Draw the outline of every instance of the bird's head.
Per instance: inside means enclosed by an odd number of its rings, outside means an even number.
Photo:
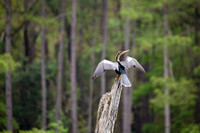
[[[119,51],[116,55],[116,60],[117,62],[121,60],[120,59],[121,55],[122,55],[130,50],[126,50],[124,51]]]

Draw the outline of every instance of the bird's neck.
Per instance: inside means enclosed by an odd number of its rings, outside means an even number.
[[[118,54],[116,56],[116,62],[120,62],[120,56],[122,55]]]
[[[120,62],[119,57],[117,57],[116,60],[116,62]]]

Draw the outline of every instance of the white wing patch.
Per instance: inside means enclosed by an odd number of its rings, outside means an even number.
[[[109,70],[118,70],[118,63],[116,62],[112,62],[108,60],[104,60],[100,62],[97,67],[92,77],[92,79],[93,79],[104,73],[104,71]]]
[[[144,69],[137,60],[133,58],[128,56],[126,59],[127,60],[121,61],[120,60],[121,65],[122,65],[127,69],[133,67],[135,67],[144,72],[146,71]]]

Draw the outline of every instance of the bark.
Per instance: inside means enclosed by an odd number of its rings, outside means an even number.
[[[24,29],[24,35],[23,33],[24,37],[24,54],[26,58],[25,62],[24,60],[24,64],[25,66],[28,62],[29,64],[32,63],[34,61],[36,54],[35,43],[37,38],[39,34],[40,33],[37,33],[35,29],[36,25],[37,24],[30,22],[32,21],[26,20],[25,19],[23,27]],[[30,5],[30,1],[28,0],[24,0],[24,12],[26,13],[30,11],[31,9],[29,5]]]
[[[115,79],[114,83],[111,89],[111,92],[109,92],[103,95],[100,101],[97,114],[97,119],[96,124],[95,133],[113,133],[114,131],[114,127],[116,119],[117,119],[118,109],[120,101],[121,94],[122,88],[120,81],[120,80],[119,76],[117,79]]]
[[[28,21],[24,22],[24,47],[25,49],[24,50],[25,54],[24,52],[25,56],[26,57],[28,58],[29,56],[29,47],[28,34],[28,22],[26,22]]]
[[[106,51],[107,39],[107,16],[108,12],[107,14],[108,10],[108,0],[103,0],[102,16],[102,37],[103,43],[102,58],[101,56],[102,60],[105,59],[106,55]],[[102,96],[105,92],[106,83],[106,79],[105,74],[102,74],[101,79],[101,94]]]
[[[129,110],[128,114],[129,114],[128,118],[130,118],[130,126],[133,127],[131,125],[133,120],[131,119],[133,115],[132,114],[132,92],[134,88],[133,83],[134,85],[134,75],[135,77],[134,69],[130,69],[129,76],[130,82],[131,80],[132,85],[129,89],[129,98],[128,99],[129,105],[128,112]],[[132,50],[133,52],[135,48],[135,44],[136,30],[137,23],[136,20],[133,22],[133,33],[132,46]],[[134,57],[134,52],[132,53],[132,57]]]
[[[65,29],[67,36],[67,38],[71,38],[71,26],[67,20],[66,18],[66,29]],[[69,62],[71,62],[71,39],[69,39],[68,42],[68,48],[67,49]]]
[[[200,30],[200,21],[199,23],[200,17],[200,12],[198,7],[196,6],[194,10],[195,10],[195,16],[196,18],[194,24],[194,40],[196,45],[200,45],[200,40],[199,42],[200,38],[199,32]]]
[[[195,19],[196,17],[194,24],[194,41],[196,45],[196,46],[200,46],[200,11],[197,5],[198,5],[200,4],[196,4],[195,11]],[[199,111],[200,107],[200,97],[197,97],[196,99],[195,112],[194,116],[195,120],[195,122],[199,124],[200,122],[200,115]],[[194,67],[198,67],[199,65],[199,57],[195,57],[196,59],[195,64],[194,62]],[[200,87],[200,82],[196,82],[196,85],[199,89]],[[198,88],[197,93],[196,95],[199,96],[200,94],[200,88],[199,90]],[[193,79],[197,81],[198,78],[199,80],[199,77],[194,77],[197,79]]]
[[[163,16],[164,22],[164,45],[163,49],[164,53],[164,78],[168,78],[168,55],[167,40],[168,29],[167,14],[167,7],[166,3],[163,4],[164,8]],[[164,109],[165,114],[164,118],[165,116],[165,133],[170,133],[170,106],[168,101],[166,101]],[[169,96],[169,92],[167,82],[165,85],[165,95],[168,96]]]
[[[41,50],[42,54],[41,61],[41,77],[42,93],[42,129],[45,130],[46,130],[46,111],[47,107],[46,98],[46,79],[45,64],[45,57],[46,53],[45,55],[46,47],[45,32],[45,28],[43,25],[42,29],[41,38],[42,42],[41,46],[42,44]],[[45,11],[45,0],[42,0],[42,16],[44,19],[46,14]]]
[[[63,60],[64,56],[63,58],[64,48],[64,37],[65,21],[65,16],[62,16],[61,19],[61,37],[59,47],[59,53],[58,62],[59,60],[58,65],[58,69],[57,84],[56,105],[56,123],[59,120],[61,120],[61,103],[62,91],[63,75]],[[62,15],[65,11],[65,0],[62,0],[61,3],[61,13]]]
[[[13,132],[13,128],[12,117],[13,116],[12,109],[12,93],[11,76],[11,71],[9,70],[7,71],[6,72],[6,82],[5,86],[6,92],[6,108],[7,118],[6,116],[7,120],[7,130],[11,131],[12,132]],[[9,0],[5,0],[6,18],[6,32],[5,30],[6,34],[6,53],[11,54],[11,1]]]
[[[89,97],[89,101],[88,116],[88,133],[91,133],[92,131],[92,106],[93,92],[94,84],[92,79],[90,79],[90,84]],[[91,74],[94,70],[94,66],[95,58],[94,53],[92,53],[91,58],[92,63],[91,68]]]
[[[24,23],[24,49],[25,47],[24,52],[25,56],[28,60],[30,52],[29,49],[29,41],[28,32],[28,28],[29,22],[26,20]],[[29,0],[24,0],[24,9],[26,13],[28,12],[28,8]],[[27,62],[26,59],[24,63],[26,66]]]
[[[29,51],[30,51],[28,63],[30,63],[31,64],[34,60],[36,56],[36,50],[35,46],[36,42],[35,44],[37,38],[39,34],[38,32],[37,34],[35,30],[34,32],[36,25],[37,24],[31,23],[30,26],[31,29],[29,30],[31,31],[29,37]]]
[[[90,83],[89,98],[89,102],[88,117],[88,133],[92,133],[92,109],[93,93],[94,83],[92,79],[90,79]],[[93,47],[92,45],[93,50],[91,56],[91,62],[92,60],[91,69],[91,77],[93,73],[95,68],[95,51],[94,53],[96,44],[97,32],[97,22],[96,17],[95,17],[94,18],[94,29],[93,44],[92,43]],[[94,16],[97,16],[96,15],[96,11],[94,8],[95,12],[94,10]]]
[[[71,76],[70,74],[71,83],[72,91],[71,89],[72,101],[72,133],[76,133],[78,132],[77,119],[77,105],[76,88],[76,12],[77,2],[78,1],[74,0],[72,2],[72,19],[71,36]]]
[[[131,104],[130,106],[130,96],[131,98],[130,89],[132,88],[128,87],[125,87],[123,94],[123,133],[131,133],[131,118],[130,120],[131,116],[130,118],[131,113],[130,108]],[[129,44],[130,28],[130,20],[128,16],[126,19],[126,21],[125,38],[125,47],[124,45],[125,50],[128,50],[129,48]],[[126,53],[125,57],[127,55]]]

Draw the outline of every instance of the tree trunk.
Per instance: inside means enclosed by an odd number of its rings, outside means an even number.
[[[92,109],[93,93],[94,83],[92,79],[90,79],[90,84],[89,97],[89,101],[88,116],[88,133],[92,133]],[[93,48],[91,56],[91,62],[92,60],[91,69],[91,77],[93,73],[94,72],[95,62],[95,51],[94,53],[96,44],[97,32],[97,22],[96,17],[95,17],[94,18],[94,32],[92,48]],[[96,9],[94,9],[94,16],[97,16],[96,15]]]
[[[119,78],[115,79],[114,83],[111,89],[111,92],[109,92],[103,95],[100,101],[97,114],[97,119],[96,124],[95,133],[113,133],[114,129],[115,122],[117,118],[118,109],[121,95],[122,87],[120,82],[120,78],[118,77]]]
[[[29,44],[28,29],[28,23],[30,23],[26,20],[24,23],[24,27],[23,25],[24,29],[24,35],[23,33],[24,37],[24,51],[25,57],[28,59],[24,61],[24,65],[26,65],[27,64],[30,52],[29,49]],[[29,0],[24,0],[24,10],[27,14],[28,10],[27,7],[28,9]]]
[[[78,132],[77,119],[77,106],[76,89],[76,12],[77,2],[78,1],[74,0],[72,2],[72,19],[71,36],[71,76],[70,74],[71,83],[72,91],[71,89],[72,101],[72,133],[76,133]]]
[[[130,107],[130,94],[131,96],[130,91],[131,88],[129,87],[125,87],[123,94],[123,133],[131,133],[131,125],[130,121],[131,123],[130,119],[131,121],[130,117],[131,119],[130,114],[131,114]],[[125,39],[125,50],[128,50],[129,48],[129,44],[130,28],[130,20],[128,16],[126,19],[126,25],[125,34],[126,32]],[[124,56],[127,56],[127,52],[126,55]]]
[[[35,29],[36,25],[30,21],[29,20],[25,20],[24,25],[24,52],[26,59],[24,62],[24,64],[25,66],[28,62],[29,64],[32,63],[34,61],[36,54],[35,42],[38,36],[38,34]],[[24,12],[27,13],[29,12],[29,8],[28,8],[30,4],[29,5],[30,1],[28,0],[24,0]]]
[[[93,90],[94,84],[92,79],[90,79],[90,84],[89,97],[89,101],[88,116],[88,133],[91,133],[92,131],[92,104],[93,94]],[[94,68],[95,58],[94,52],[92,52],[91,57],[92,64],[91,67],[91,73],[93,73],[94,72]],[[94,43],[93,45],[95,45]]]
[[[163,47],[164,55],[164,78],[168,78],[168,56],[167,41],[168,28],[167,15],[167,7],[166,3],[163,3],[164,9],[163,15],[164,23],[164,49]],[[170,133],[170,108],[169,101],[166,101],[165,105],[164,109],[165,108],[165,133]],[[168,98],[169,95],[169,92],[167,82],[165,85],[165,94]]]
[[[200,29],[200,22],[198,21],[200,18],[200,12],[198,6],[196,6],[194,10],[195,10],[195,16],[196,18],[194,24],[194,41],[197,46],[200,45],[200,37],[199,33]]]
[[[7,71],[6,72],[6,87],[5,85],[6,93],[6,105],[7,121],[7,130],[11,130],[9,131],[13,132],[13,128],[12,117],[13,116],[12,109],[12,93],[11,76],[11,71],[9,70]],[[6,18],[6,32],[5,30],[6,34],[6,53],[11,54],[11,1],[9,0],[5,0]]]
[[[45,55],[46,48],[45,33],[45,28],[43,24],[41,36],[42,43],[41,46],[42,44],[41,50],[42,54],[41,61],[41,76],[42,92],[42,129],[45,130],[46,130],[46,108],[47,110],[46,104],[47,106],[46,99],[46,79],[45,64],[45,57],[46,53]],[[42,0],[42,16],[44,20],[46,14],[45,11],[45,0]]]
[[[200,20],[199,22],[200,18],[200,10],[197,5],[199,4],[196,4],[195,11],[195,16],[196,18],[194,24],[194,41],[196,45],[196,46],[200,46]],[[200,115],[199,111],[200,107],[200,96],[199,98],[200,92],[200,88],[199,90],[198,88],[197,92],[196,96],[197,95],[195,107],[195,112],[194,116],[195,120],[196,123],[200,124]],[[199,57],[194,57],[197,58],[193,60],[195,60],[194,67],[198,67],[199,65]],[[200,87],[200,82],[196,82],[196,85],[199,89]],[[194,77],[196,78],[193,80],[199,81],[196,79],[199,79],[199,77]]]
[[[103,45],[102,56],[101,58],[102,60],[105,59],[106,55],[106,51],[107,37],[107,16],[108,12],[107,14],[108,10],[108,0],[103,0],[102,16],[102,33]],[[105,92],[106,84],[106,78],[104,72],[101,77],[101,94],[102,96]]]
[[[131,119],[133,115],[132,114],[132,92],[134,88],[133,83],[134,85],[134,80],[133,80],[135,75],[134,70],[135,69],[130,69],[129,76],[130,80],[132,84],[132,85],[129,89],[129,99],[128,97],[129,101],[128,99],[129,105],[128,103],[129,106],[128,111],[129,111],[128,115],[129,114],[128,118],[130,118],[130,125],[132,128],[131,123],[132,125],[132,119]],[[134,57],[135,42],[136,32],[137,21],[135,20],[133,23],[133,35],[132,44],[132,48],[133,54],[132,52],[132,57]]]
[[[58,69],[57,84],[57,88],[56,103],[56,123],[59,120],[61,120],[61,104],[62,100],[61,102],[62,92],[62,85],[63,81],[62,83],[63,77],[63,60],[64,56],[63,58],[64,46],[64,36],[65,22],[65,18],[64,14],[61,18],[61,37],[59,47],[59,53],[58,62],[59,60],[58,65]],[[61,5],[61,14],[65,13],[65,0],[62,0]]]

